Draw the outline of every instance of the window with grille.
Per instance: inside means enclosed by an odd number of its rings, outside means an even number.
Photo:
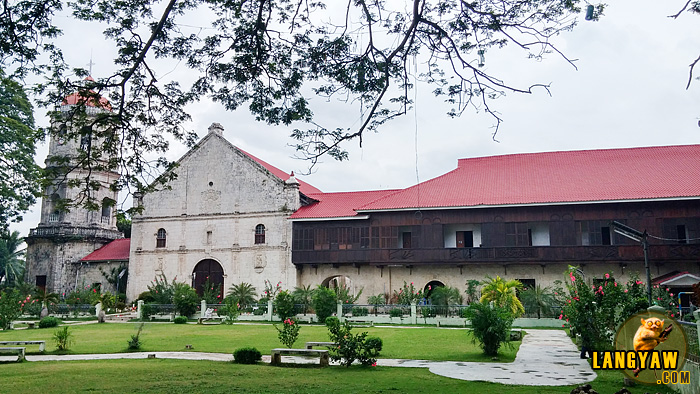
[[[258,224],[255,229],[255,244],[264,244],[265,242],[265,226],[262,224]]]
[[[162,228],[157,231],[156,240],[156,247],[161,248],[165,247],[166,245],[166,231]]]
[[[523,222],[524,223],[506,223],[505,225],[506,231],[505,236],[506,246],[532,246],[532,238],[531,231],[528,227],[528,224]]]

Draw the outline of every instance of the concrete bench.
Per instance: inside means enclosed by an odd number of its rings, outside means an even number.
[[[25,357],[25,348],[23,347],[0,347],[0,354],[17,354],[18,358],[17,361],[19,362],[24,361]]]
[[[214,320],[219,322],[217,323],[221,323],[227,318],[224,316],[213,316],[211,317],[202,317],[198,318],[197,323],[198,324],[203,324],[207,321]]]
[[[510,333],[510,340],[513,341],[518,341],[522,340],[523,336],[523,334],[522,329],[512,329]]]
[[[327,342],[313,341],[309,341],[311,342],[306,342],[305,345],[306,349],[313,349],[313,347],[325,346],[329,347],[332,346],[336,346],[338,345],[334,342]]]
[[[31,345],[38,344],[39,346],[39,351],[44,353],[45,349],[45,341],[34,340],[30,340],[28,341],[0,341],[0,345]]]
[[[352,324],[355,325],[362,325],[366,326],[373,327],[374,323],[372,320],[362,319],[351,318],[347,318],[347,321]]]
[[[29,329],[34,329],[35,327],[35,322],[28,322],[26,323],[28,328]]]
[[[328,350],[312,349],[296,349],[280,348],[276,348],[271,350],[271,365],[281,365],[281,355],[306,356],[320,356],[320,365],[324,367],[329,365],[329,359]]]

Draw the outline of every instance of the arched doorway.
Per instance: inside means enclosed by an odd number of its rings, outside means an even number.
[[[435,288],[439,287],[443,287],[446,286],[442,282],[435,280],[433,280],[425,285],[424,290],[423,288],[424,297],[427,301],[429,299],[431,294]]]
[[[222,302],[224,296],[223,294],[224,286],[223,269],[219,263],[212,259],[206,259],[199,262],[194,268],[192,276],[192,286],[201,298],[205,292],[205,288],[213,289],[214,297],[218,302]],[[214,300],[208,300],[209,303]]]
[[[333,276],[326,279],[322,282],[322,285],[331,289],[335,291],[338,296],[339,300],[345,303],[353,303],[357,297],[359,297],[354,286],[352,281],[349,277],[341,275],[336,275],[338,276]]]

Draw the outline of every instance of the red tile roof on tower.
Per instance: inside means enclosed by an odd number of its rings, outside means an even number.
[[[273,174],[279,178],[284,181],[288,180],[292,175],[278,168],[273,166],[266,162],[249,153],[238,147],[235,147],[240,151],[261,165]],[[309,194],[313,194],[322,193],[319,189],[297,178],[300,185],[300,190],[304,195],[309,196]]]
[[[90,89],[90,96],[86,97],[77,92],[72,94],[68,96],[63,99],[62,105],[68,105],[85,104],[86,106],[103,108],[103,109],[111,111],[112,109],[111,105],[107,99],[101,96],[91,96],[96,93]],[[95,81],[90,75],[83,80],[88,81]]]
[[[556,204],[674,199],[700,199],[700,145],[675,146],[520,154],[460,159],[456,169],[443,175],[408,188],[379,195],[374,199],[355,205],[354,210],[357,214],[379,211],[413,209],[473,208],[477,207]],[[338,212],[334,212],[335,204],[329,204],[323,209],[311,206],[303,207],[291,219],[302,218],[348,216],[350,201],[345,206],[337,206]],[[319,200],[334,198],[325,194],[313,196]],[[355,192],[366,197],[376,196],[368,192]]]
[[[357,215],[355,208],[388,194],[396,192],[398,190],[378,190],[376,191],[346,192],[330,193],[318,193],[306,195],[318,202],[302,207],[289,217],[291,219],[320,218],[331,218],[352,217]]]
[[[80,261],[90,262],[109,261],[129,261],[130,241],[129,237],[123,239],[117,239],[103,246],[81,259]]]

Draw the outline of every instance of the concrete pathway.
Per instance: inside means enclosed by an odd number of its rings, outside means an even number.
[[[595,379],[596,375],[586,360],[580,359],[578,350],[563,330],[545,330],[527,329],[527,334],[524,338],[514,363],[455,362],[447,361],[388,359],[378,359],[377,366],[399,367],[427,368],[434,374],[457,379],[473,381],[485,381],[506,384],[540,386],[555,386],[587,383]],[[173,359],[223,361],[233,361],[232,354],[193,352],[139,352],[133,353],[67,355],[26,355],[27,361],[92,360],[117,359],[143,359],[154,353],[156,358]],[[289,356],[282,356],[282,363],[318,363],[318,359]],[[270,355],[263,355],[263,362],[270,363]]]

